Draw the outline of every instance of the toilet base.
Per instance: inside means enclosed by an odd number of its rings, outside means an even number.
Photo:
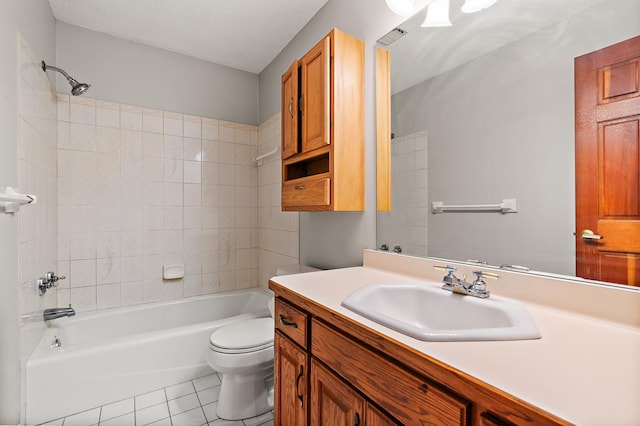
[[[216,412],[219,418],[225,420],[239,420],[257,416],[265,413],[273,409],[274,402],[273,395],[273,372],[270,372],[266,377],[256,381],[254,375],[249,376],[234,374],[222,374],[222,382]]]

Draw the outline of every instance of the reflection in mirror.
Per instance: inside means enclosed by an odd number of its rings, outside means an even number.
[[[386,47],[391,51],[392,159],[392,210],[378,213],[377,244],[401,245],[405,254],[461,260],[476,259],[492,265],[520,265],[538,271],[572,277],[576,274],[574,121],[574,58],[609,46],[640,34],[640,3],[636,0],[501,0],[489,9],[473,14],[460,14],[461,0],[450,0],[452,28],[419,28],[425,17],[423,10],[400,26],[408,34]],[[431,202],[441,201],[447,204],[495,204],[504,199],[517,199],[517,213],[481,212],[431,213]]]

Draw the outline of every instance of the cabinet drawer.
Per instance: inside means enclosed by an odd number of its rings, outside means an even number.
[[[469,420],[470,403],[428,380],[415,375],[316,320],[312,320],[312,332],[311,351],[313,356],[319,359],[394,417],[406,424],[457,425],[467,425]]]
[[[274,306],[275,328],[279,330],[289,337],[295,342],[304,348],[307,348],[307,314],[288,304],[281,299],[277,298]]]
[[[296,183],[284,183],[282,189],[282,207],[303,206],[330,206],[330,178],[316,180],[303,180]]]

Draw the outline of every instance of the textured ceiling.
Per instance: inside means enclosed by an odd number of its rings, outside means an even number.
[[[53,13],[57,20],[73,25],[175,52],[254,73],[260,73],[328,0],[49,0]]]

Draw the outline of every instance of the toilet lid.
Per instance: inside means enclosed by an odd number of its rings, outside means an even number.
[[[267,317],[242,321],[222,327],[212,333],[210,340],[210,344],[213,349],[223,352],[249,352],[259,350],[273,345],[274,337],[274,325],[273,318]]]

